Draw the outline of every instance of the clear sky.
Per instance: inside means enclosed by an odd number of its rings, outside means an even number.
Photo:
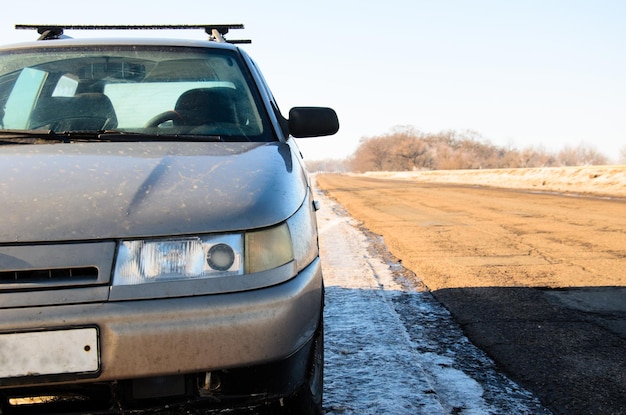
[[[230,38],[250,38],[254,43],[243,46],[261,67],[285,115],[291,106],[306,105],[332,106],[338,113],[342,129],[333,137],[298,140],[307,159],[342,158],[353,153],[362,137],[385,134],[397,126],[411,126],[428,134],[446,130],[475,131],[493,144],[519,149],[533,147],[549,151],[586,144],[615,160],[626,143],[626,0],[365,0],[269,1],[245,0],[214,2],[193,0],[159,1],[107,0],[98,2],[33,0],[11,3],[11,8],[0,13],[0,34],[3,44],[35,39],[35,32],[14,30],[14,24],[174,24],[245,23],[246,30],[231,32]],[[202,32],[186,31],[172,35],[195,38],[205,37]],[[66,32],[72,37],[83,37],[90,33]],[[139,35],[159,35],[149,31]],[[101,37],[111,33],[94,33]]]

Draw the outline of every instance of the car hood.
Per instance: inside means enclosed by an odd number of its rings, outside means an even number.
[[[0,243],[16,243],[107,239],[220,232],[258,228],[273,225],[291,216],[304,201],[307,185],[306,178],[297,161],[293,160],[290,147],[283,143],[177,143],[142,142],[138,143],[96,143],[0,146]]]

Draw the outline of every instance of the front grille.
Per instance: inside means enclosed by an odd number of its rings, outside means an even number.
[[[56,282],[63,282],[94,281],[98,279],[98,269],[95,267],[77,267],[73,268],[50,269],[44,270],[29,270],[7,271],[0,271],[0,283],[33,283]]]
[[[115,255],[116,241],[98,241],[96,242],[56,243],[47,244],[41,243],[10,246],[0,244],[0,310],[23,307],[32,307],[107,301],[109,294],[109,287]]]

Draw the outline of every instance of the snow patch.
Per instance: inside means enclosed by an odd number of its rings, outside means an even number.
[[[613,197],[626,197],[626,166],[613,165],[609,166],[587,166],[503,169],[420,171],[406,172],[371,172],[364,174],[371,177],[416,181],[421,182],[447,183],[488,186],[506,188],[553,192],[576,193]]]

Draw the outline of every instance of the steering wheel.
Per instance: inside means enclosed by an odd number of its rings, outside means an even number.
[[[157,127],[161,124],[167,121],[172,121],[175,123],[184,124],[184,120],[178,112],[172,110],[168,110],[153,117],[145,124],[145,127]]]

